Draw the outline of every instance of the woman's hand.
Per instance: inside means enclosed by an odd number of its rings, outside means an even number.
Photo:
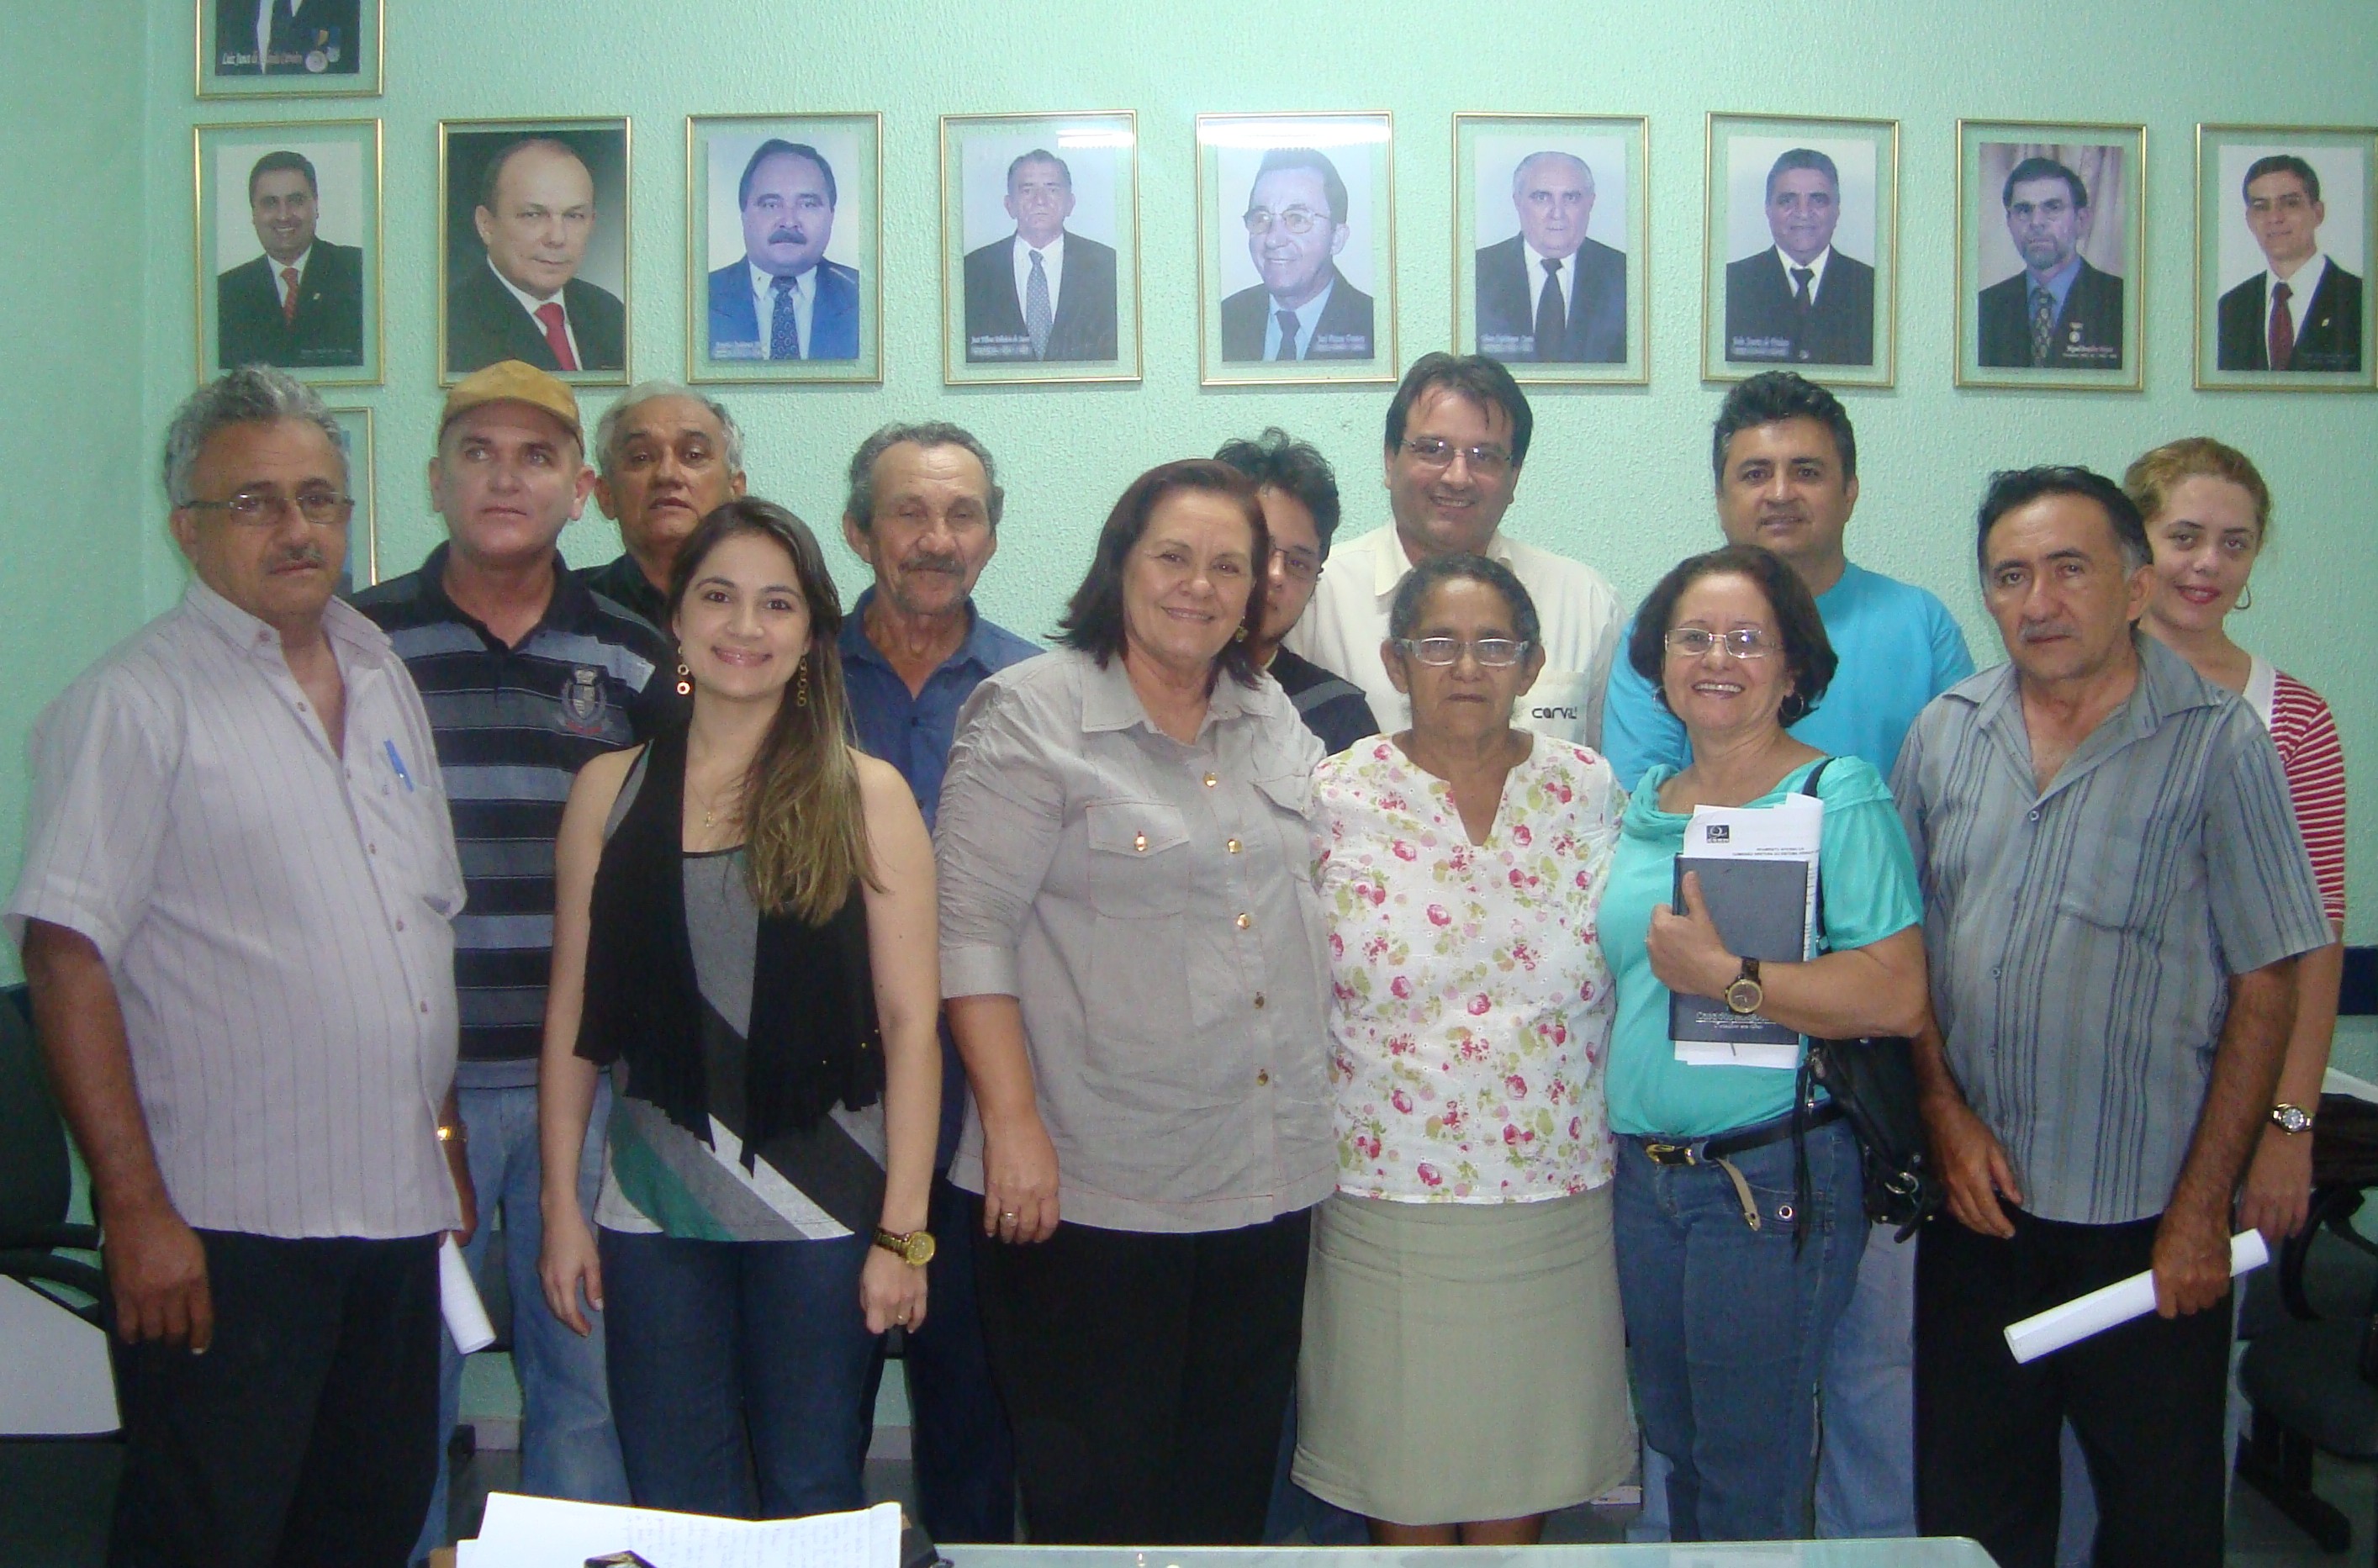
[[[2239,1224],[2260,1231],[2275,1254],[2281,1242],[2300,1229],[2309,1212],[2312,1179],[2312,1137],[2308,1134],[2290,1134],[2273,1125],[2264,1130],[2243,1182],[2238,1206]]]
[[[1727,951],[1704,902],[1698,872],[1687,872],[1682,886],[1684,910],[1680,913],[1663,904],[1652,908],[1647,940],[1647,948],[1653,973],[1673,993],[1718,997],[1739,976],[1740,961]]]
[[[595,1239],[572,1195],[562,1213],[548,1207],[544,1216],[543,1239],[537,1266],[546,1304],[557,1319],[583,1338],[592,1330],[580,1308],[580,1290],[582,1284],[586,1301],[598,1311],[603,1308],[601,1268]]]
[[[1027,1111],[998,1122],[985,1118],[983,1160],[985,1183],[983,1233],[1004,1242],[1027,1243],[1046,1240],[1059,1224],[1059,1170],[1053,1146],[1036,1111]]]
[[[915,1331],[925,1323],[928,1288],[927,1271],[923,1265],[912,1265],[885,1248],[871,1243],[860,1280],[859,1298],[868,1333],[878,1335],[895,1327]]]

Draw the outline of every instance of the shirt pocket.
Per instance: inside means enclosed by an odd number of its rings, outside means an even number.
[[[1085,812],[1090,903],[1101,919],[1147,920],[1179,916],[1187,905],[1190,874],[1189,836],[1183,813],[1177,808],[1155,802],[1118,801],[1089,804]]]
[[[1514,718],[1519,727],[1579,744],[1585,744],[1592,693],[1586,674],[1546,668],[1518,701]]]

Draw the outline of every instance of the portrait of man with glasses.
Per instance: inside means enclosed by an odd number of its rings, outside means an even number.
[[[1221,358],[1227,362],[1373,359],[1376,356],[1373,298],[1350,282],[1335,263],[1351,238],[1348,188],[1331,160],[1315,149],[1285,147],[1267,150],[1258,165],[1243,220],[1258,283],[1227,296],[1221,303]]]

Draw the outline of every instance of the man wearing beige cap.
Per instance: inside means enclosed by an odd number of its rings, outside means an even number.
[[[418,569],[358,594],[354,604],[382,628],[425,695],[471,901],[455,926],[455,978],[462,1026],[456,1092],[473,1178],[485,1212],[502,1211],[503,1267],[514,1310],[513,1355],[523,1394],[522,1490],[582,1501],[628,1502],[607,1399],[599,1311],[586,1314],[595,1330],[582,1340],[546,1311],[536,1269],[542,1231],[535,1090],[554,913],[553,844],[572,777],[592,757],[645,740],[673,712],[675,655],[647,623],[591,592],[566,569],[555,541],[583,507],[593,485],[574,393],[552,375],[514,360],[476,371],[450,390],[427,479],[449,535]],[[459,1403],[460,1359],[449,1341],[442,1359],[440,1437],[451,1430]],[[590,1136],[581,1172],[581,1202],[594,1212],[606,1144]],[[446,1539],[446,1488],[442,1463],[423,1550]],[[488,1266],[489,1227],[483,1226],[465,1252],[474,1273]]]

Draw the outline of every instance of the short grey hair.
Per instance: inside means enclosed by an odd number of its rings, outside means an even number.
[[[238,425],[298,421],[319,427],[339,454],[343,484],[348,465],[343,432],[318,395],[309,387],[282,370],[258,364],[229,370],[198,389],[175,412],[167,433],[162,474],[170,503],[178,509],[196,499],[191,488],[193,470],[207,444],[222,430]]]
[[[873,469],[880,457],[893,446],[910,441],[923,447],[956,446],[967,451],[981,464],[987,484],[986,509],[991,529],[997,530],[1003,509],[1004,489],[997,483],[995,463],[990,452],[974,435],[955,424],[936,421],[913,424],[891,424],[879,428],[860,445],[850,462],[845,514],[862,533],[871,531],[874,504]]]
[[[598,472],[607,481],[613,477],[614,449],[621,425],[631,412],[646,403],[665,398],[682,398],[693,401],[709,412],[721,426],[724,460],[730,473],[744,473],[743,432],[724,405],[675,381],[656,378],[640,382],[627,389],[601,415],[595,432],[595,456]]]
[[[1512,179],[1512,196],[1516,201],[1521,197],[1528,172],[1532,165],[1544,160],[1558,160],[1572,165],[1582,177],[1585,193],[1591,198],[1595,193],[1595,185],[1591,170],[1585,161],[1568,152],[1547,150],[1531,153],[1523,158],[1515,168]]]

